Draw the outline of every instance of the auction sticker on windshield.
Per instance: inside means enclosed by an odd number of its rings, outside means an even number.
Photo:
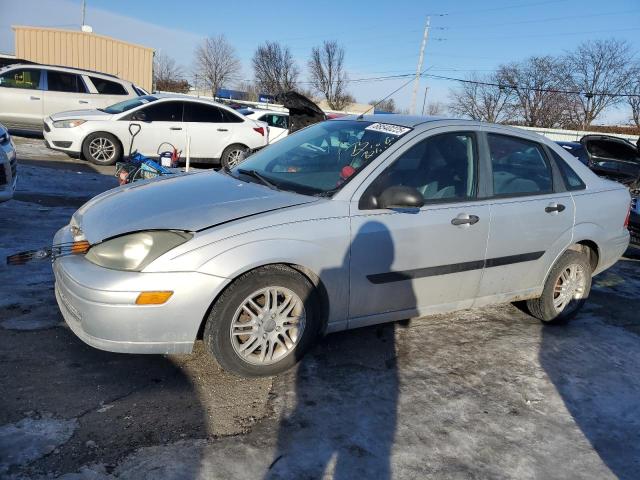
[[[391,124],[381,123],[374,123],[365,128],[365,130],[376,131],[399,136],[404,134],[411,130],[411,128]]]

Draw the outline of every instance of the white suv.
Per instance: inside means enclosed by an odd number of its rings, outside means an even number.
[[[72,68],[32,64],[15,64],[0,70],[0,122],[10,129],[17,129],[41,133],[43,128],[43,119],[50,115],[63,111],[104,107],[123,100],[146,94],[146,92],[133,84],[111,75]]]

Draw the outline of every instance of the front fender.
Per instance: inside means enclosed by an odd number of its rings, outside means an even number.
[[[304,240],[277,238],[257,240],[237,245],[216,255],[199,267],[198,272],[227,278],[234,279],[247,272],[261,266],[272,264],[287,264],[300,266],[314,273],[321,281],[326,291],[329,304],[327,319],[328,323],[341,322],[346,321],[348,312],[349,270],[349,251],[348,242],[342,245],[331,242],[324,244]]]

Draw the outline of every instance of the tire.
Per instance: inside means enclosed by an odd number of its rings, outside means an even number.
[[[239,155],[246,155],[249,151],[248,147],[241,144],[232,144],[225,148],[222,154],[221,159],[221,165],[223,169],[228,170],[234,167],[243,161],[245,157],[236,157]]]
[[[121,159],[123,150],[120,141],[114,135],[104,132],[96,132],[87,136],[83,143],[82,152],[85,158],[94,164],[105,166],[114,164]]]
[[[540,298],[527,300],[526,305],[531,315],[539,319],[546,324],[561,324],[571,319],[578,312],[585,302],[590,292],[592,277],[592,270],[588,257],[582,253],[572,250],[568,250],[562,254],[550,271]],[[561,299],[563,287],[567,293]],[[577,272],[575,278],[571,277],[573,271]]]
[[[292,368],[314,343],[319,334],[321,325],[318,295],[314,286],[302,273],[283,265],[271,265],[248,272],[235,280],[215,302],[206,321],[203,336],[204,344],[223,369],[233,374],[245,377],[271,376]],[[276,291],[269,298],[277,298],[275,309],[265,310],[267,298],[266,293]],[[286,304],[287,296],[297,305],[284,315],[276,315],[277,310],[281,308],[286,312],[292,304]]]

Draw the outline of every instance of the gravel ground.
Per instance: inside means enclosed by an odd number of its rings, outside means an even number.
[[[65,325],[54,302],[51,267],[45,262],[16,267],[0,266],[0,478],[128,479],[329,478],[637,478],[640,467],[640,319],[640,257],[631,254],[597,278],[587,306],[570,325],[547,328],[511,305],[479,309],[329,335],[294,370],[273,379],[243,380],[225,374],[197,343],[194,355],[143,356],[108,353],[84,345]],[[83,169],[79,161],[61,161],[18,140],[20,171],[18,199],[0,205],[0,256],[44,245],[85,199],[115,185],[115,178]],[[38,164],[22,160],[32,156]]]

